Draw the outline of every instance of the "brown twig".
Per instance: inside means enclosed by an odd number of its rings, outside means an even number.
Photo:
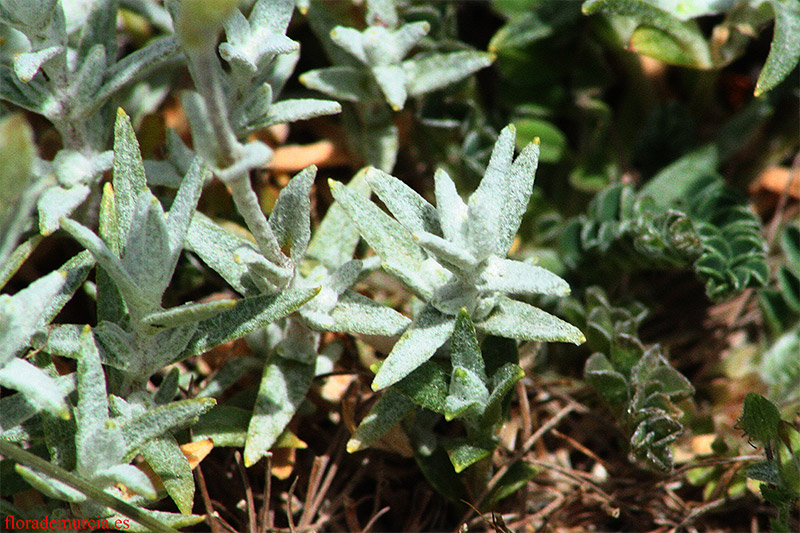
[[[671,533],[684,530],[694,521],[704,514],[721,507],[729,501],[728,498],[723,497],[709,502],[693,509],[682,521],[682,522],[675,527],[670,531]]]
[[[523,441],[527,440],[532,435],[532,422],[530,408],[530,404],[527,393],[527,390],[524,383],[524,380],[520,380],[516,385],[519,404],[520,413],[522,421],[522,435]]]
[[[351,498],[347,497],[344,503],[344,515],[347,526],[350,531],[360,531],[361,529],[356,510],[357,508],[357,502],[354,502]]]
[[[217,514],[213,507],[206,483],[204,477],[201,466],[199,464],[195,469],[195,474],[206,512],[207,519],[212,532],[213,533],[222,533],[220,527]]]
[[[294,496],[294,492],[297,484],[298,479],[296,476],[291,485],[287,495],[287,518],[290,532],[293,533],[295,532],[295,526],[294,522],[293,513],[292,500]]]
[[[360,533],[367,533],[382,515],[386,513],[390,510],[390,506],[385,506],[372,516]]]
[[[271,501],[271,476],[272,453],[268,452],[265,457],[265,485],[263,501],[259,514],[259,525],[258,527],[259,533],[265,533],[273,528],[273,521],[274,515],[269,509]]]
[[[303,529],[311,523],[315,512],[313,503],[317,495],[322,479],[322,475],[328,463],[328,457],[324,456],[314,458],[311,472],[309,476],[308,486],[302,514],[297,527]]]
[[[240,452],[237,449],[234,454],[236,465],[244,487],[248,521],[248,528],[249,533],[257,533],[257,524],[255,506],[252,488],[250,484],[244,467],[242,461],[242,457]]]
[[[566,441],[571,446],[580,452],[594,460],[603,466],[606,470],[610,469],[608,463],[597,455],[592,451],[571,437],[554,428],[553,427],[552,434]]]
[[[320,484],[319,479],[314,479],[314,492],[313,496],[310,500],[308,519],[309,523],[313,517],[317,514],[339,470],[339,465],[341,461],[344,450],[343,444],[344,429],[340,427],[336,436],[332,441],[324,456],[324,462],[319,471],[319,478],[322,480]],[[329,517],[321,517],[314,526],[321,526]],[[327,470],[323,479],[321,475],[324,470]],[[330,462],[330,457],[334,458]],[[313,481],[310,479],[309,484]]]
[[[752,454],[725,458],[714,458],[708,459],[694,463],[684,465],[678,468],[666,479],[660,482],[662,485],[668,483],[680,477],[686,472],[693,469],[724,465],[743,462],[759,461],[764,459],[764,456]]]

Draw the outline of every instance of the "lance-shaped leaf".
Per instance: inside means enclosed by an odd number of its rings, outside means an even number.
[[[126,421],[121,428],[125,443],[124,455],[131,458],[144,443],[171,431],[184,428],[192,423],[198,417],[216,405],[216,400],[212,398],[198,398],[178,401],[152,408],[140,415]]]
[[[189,303],[163,311],[151,313],[141,320],[146,324],[159,327],[177,327],[199,322],[207,319],[223,311],[231,309],[236,306],[237,300],[229,299],[224,299],[200,303]]]
[[[413,238],[415,242],[438,260],[438,262],[455,272],[473,272],[479,262],[469,250],[466,250],[458,244],[435,235],[425,232],[418,232],[413,234]]]
[[[248,467],[253,465],[266,454],[286,427],[307,394],[314,376],[314,364],[308,364],[274,355],[265,366],[248,431],[244,454],[244,464]]]
[[[39,231],[44,235],[49,235],[55,232],[59,227],[59,222],[62,217],[67,216],[75,210],[88,196],[90,192],[90,188],[86,185],[82,184],[78,184],[70,187],[52,187],[46,190],[38,199],[37,206],[39,213]]]
[[[165,377],[153,396],[153,403],[161,405],[169,403],[178,393],[179,388],[180,372],[177,367],[173,367]]]
[[[522,340],[557,342],[571,342],[575,344],[582,344],[585,340],[583,333],[576,327],[542,310],[527,304],[504,297],[500,297],[497,305],[491,314],[483,321],[476,323],[477,329],[489,334]]]
[[[132,491],[143,496],[148,499],[152,500],[157,498],[157,492],[152,482],[144,472],[135,466],[127,464],[118,464],[98,471],[95,476],[95,482],[109,485],[113,483],[121,484]]]
[[[360,233],[381,258],[385,269],[398,277],[416,293],[426,298],[432,297],[432,277],[428,265],[424,264],[426,258],[404,227],[380,210],[375,204],[352,192],[337,182],[330,180],[329,184],[334,197],[342,206],[359,229]]]
[[[24,109],[32,111],[43,115],[51,113],[54,104],[52,96],[48,92],[46,84],[42,81],[36,79],[26,84],[20,80],[9,65],[4,64],[0,66],[0,96],[5,100]]]
[[[497,424],[501,423],[503,404],[508,394],[513,388],[515,384],[525,376],[524,370],[518,365],[514,363],[505,363],[495,371],[491,378],[492,391],[486,403],[481,423],[484,428],[492,428]]]
[[[372,445],[415,409],[415,405],[413,401],[393,389],[389,389],[383,393],[367,415],[361,422],[347,443],[347,453],[353,453],[364,449]]]
[[[60,481],[57,479],[46,475],[21,464],[17,464],[15,467],[16,472],[22,476],[25,481],[42,494],[50,498],[76,503],[86,502],[87,498],[85,494]]]
[[[448,390],[448,376],[442,365],[430,360],[421,365],[407,376],[395,384],[390,390],[395,389],[418,405],[436,413],[443,413]]]
[[[790,74],[800,59],[800,44],[796,38],[800,29],[800,5],[790,0],[771,0],[770,3],[775,14],[775,27],[769,55],[758,79],[755,91],[756,96],[763,94],[776,86]]]
[[[107,60],[105,47],[102,44],[98,43],[91,47],[88,54],[84,57],[79,69],[73,75],[71,82],[72,86],[79,89],[74,91],[75,95],[73,103],[77,109],[82,111],[92,105],[94,99],[104,80],[104,76],[107,70]]]
[[[168,433],[148,441],[141,446],[141,453],[153,471],[158,476],[167,492],[183,514],[191,513],[194,498],[195,486],[191,466],[174,437]]]
[[[454,367],[451,378],[449,392],[445,404],[445,420],[450,421],[457,418],[465,418],[468,423],[475,423],[484,410],[490,395],[485,382],[475,371],[462,367]]]
[[[216,346],[243,336],[295,311],[312,298],[319,292],[319,287],[309,288],[287,289],[275,295],[266,295],[243,299],[238,301],[236,306],[199,323],[196,332],[181,355],[179,359],[205,352]]]
[[[488,383],[484,363],[472,321],[467,310],[462,308],[459,312],[456,318],[455,325],[451,339],[451,360],[453,369],[462,368],[470,371],[484,383]]]
[[[170,208],[168,229],[169,235],[169,245],[172,263],[177,262],[177,257],[183,246],[187,232],[196,209],[204,183],[212,176],[200,158],[196,156],[182,181],[175,198]]]
[[[533,187],[536,168],[538,164],[539,148],[537,141],[528,145],[512,163],[515,144],[515,128],[509,125],[501,133],[496,143],[486,172],[478,188],[471,196],[468,203],[467,226],[467,240],[475,257],[482,259],[492,254],[504,257],[510,248],[526,209]]]
[[[306,72],[299,77],[300,82],[309,89],[315,90],[340,100],[354,102],[367,102],[380,99],[380,94],[372,81],[369,71],[345,66],[335,66]]]
[[[281,191],[269,219],[269,223],[284,254],[290,257],[294,265],[298,265],[304,255],[310,239],[310,212],[311,208],[310,195],[317,169],[315,165],[311,165],[295,176]]]
[[[4,287],[28,258],[43,238],[41,235],[34,235],[13,249],[6,259],[0,253],[0,289]]]
[[[154,307],[154,303],[143,295],[132,278],[119,259],[97,235],[87,228],[79,223],[69,219],[62,219],[61,224],[62,228],[72,235],[79,243],[92,253],[97,261],[106,271],[116,284],[126,302],[138,309],[150,310]]]
[[[433,234],[440,235],[442,231],[436,209],[414,190],[399,179],[375,168],[368,168],[366,172],[366,179],[369,185],[394,216],[404,227],[413,232],[425,231]]]
[[[172,276],[171,260],[168,231],[163,209],[160,203],[150,192],[140,194],[133,215],[126,245],[121,258],[122,265],[140,292],[142,298],[148,302],[152,308],[160,307],[161,298]]]
[[[470,421],[474,421],[483,413],[489,398],[488,381],[474,327],[466,309],[462,308],[456,317],[455,324],[451,339],[451,354],[452,370],[448,396],[445,402],[445,416],[446,420],[465,417]]]
[[[559,296],[567,296],[570,292],[569,284],[560,277],[544,268],[518,261],[514,261],[491,256],[486,261],[479,278],[482,283],[482,289],[489,291],[497,291],[508,294],[525,295],[541,294]]]
[[[465,245],[466,223],[468,214],[468,208],[457,192],[455,184],[448,174],[443,169],[437,169],[434,177],[436,201],[437,205],[436,209],[441,227],[441,236],[463,249],[469,248]]]
[[[5,438],[4,433],[18,427],[41,411],[42,407],[38,402],[22,393],[16,393],[0,399],[0,434]],[[55,379],[55,387],[50,386],[52,382],[48,382],[47,389],[59,398],[62,404],[65,397],[75,390],[75,374],[70,374]],[[37,393],[46,391],[45,389],[37,388]],[[69,413],[68,407],[63,413]],[[67,407],[65,404],[58,407]],[[55,414],[57,410],[51,412]]]
[[[38,328],[47,324],[41,320],[46,314],[51,300],[61,291],[67,280],[68,273],[62,269],[51,273],[33,282],[29,286],[12,296],[4,294],[0,296],[0,352],[0,367],[10,362],[18,352],[24,348]]]
[[[328,209],[323,219],[312,235],[306,254],[306,257],[319,261],[331,270],[337,269],[352,259],[360,238],[358,229],[338,202],[334,202]],[[353,177],[347,186],[355,194],[364,198],[368,198],[370,194],[370,187],[366,181],[367,169],[363,169]]]
[[[437,90],[452,84],[492,64],[493,58],[490,54],[472,51],[461,51],[444,54],[435,54],[419,58],[415,57],[402,63],[402,67],[407,77],[407,88],[409,96],[417,96]]]
[[[41,67],[41,66],[60,54],[63,54],[66,50],[64,46],[49,46],[33,52],[28,52],[18,55],[14,60],[14,72],[22,82],[27,83],[32,80]]]
[[[274,290],[276,286],[283,286],[291,276],[291,272],[287,269],[273,264],[259,253],[252,242],[223,229],[206,216],[199,212],[194,215],[186,237],[186,245],[188,249],[197,253],[204,262],[218,273],[238,292],[245,296],[252,296]]]
[[[63,419],[68,419],[70,415],[69,408],[65,400],[66,395],[69,391],[65,391],[62,387],[58,387],[50,376],[37,367],[26,361],[18,358],[13,358],[0,369],[0,384],[4,387],[18,391],[36,411],[44,410]]]
[[[333,42],[354,57],[366,65],[368,61],[364,47],[363,33],[353,28],[341,26],[337,26],[330,31],[330,37]]]
[[[308,98],[300,99],[290,99],[272,103],[272,87],[268,84],[264,84],[262,90],[256,90],[232,111],[232,119],[237,135],[244,136],[251,132],[279,124],[283,124],[342,112],[341,104],[334,101]]]
[[[337,299],[337,303],[329,313],[323,313],[301,310],[301,315],[310,322],[313,327],[326,331],[331,331],[354,334],[395,336],[401,334],[411,322],[407,317],[392,309],[351,290],[347,290]]]
[[[386,65],[384,66],[376,66],[371,69],[372,74],[380,89],[386,101],[394,111],[402,110],[408,95],[406,87],[406,74],[402,68],[396,65]]]
[[[251,410],[222,404],[215,407],[200,417],[197,422],[192,428],[192,434],[195,441],[206,439],[212,440],[215,447],[245,447],[247,430],[252,414]]]
[[[127,55],[106,70],[104,84],[87,105],[91,106],[83,111],[88,116],[96,112],[116,93],[149,72],[162,66],[176,57],[180,51],[178,40],[174,35],[154,40],[145,46]],[[109,58],[113,54],[108,54]]]
[[[77,431],[75,437],[77,460],[77,473],[92,480],[102,470],[121,464],[124,454],[124,440],[120,428],[109,418],[109,405],[105,376],[102,366],[99,353],[89,326],[85,326],[81,334],[81,356],[78,360],[77,376],[78,402],[75,412]]]
[[[377,372],[372,384],[373,390],[379,390],[387,387],[401,380],[433,356],[437,349],[451,336],[455,324],[453,318],[443,314],[429,304],[420,313],[400,338]]]
[[[406,23],[394,32],[391,32],[391,39],[386,39],[379,30],[373,38],[369,31],[365,31],[365,35],[367,42],[365,47],[369,53],[370,47],[377,52],[385,52],[382,54],[372,53],[376,60],[384,61],[387,63],[397,63],[411,51],[430,30],[430,24],[425,21]],[[382,29],[377,24],[372,27],[372,31]],[[382,49],[377,46],[385,43],[385,49]]]
[[[460,473],[470,466],[483,459],[490,456],[497,446],[495,442],[491,440],[479,441],[467,438],[453,439],[445,443],[445,449],[456,473]]]
[[[4,169],[0,176],[0,264],[4,264],[14,248],[20,235],[24,230],[31,211],[40,192],[34,177],[33,166],[36,156],[36,147],[33,140],[33,132],[22,114],[16,114],[0,120],[0,168]]]
[[[118,226],[117,249],[121,250],[127,240],[129,230],[139,195],[147,190],[145,173],[138,142],[129,118],[123,110],[119,107],[115,124],[113,176],[113,188],[115,197],[116,217]]]
[[[115,57],[117,53],[116,28],[116,0],[105,0],[93,3],[84,25],[80,32],[80,41],[78,48],[79,57],[86,58],[92,51],[93,46],[98,44],[104,47],[105,56],[111,58]]]
[[[100,352],[103,364],[107,365],[122,371],[130,373],[131,368],[137,361],[138,342],[136,334],[123,329],[115,323],[107,321],[102,321],[92,329]],[[60,326],[51,330],[47,342],[46,349],[52,353],[66,357],[77,357],[74,347],[74,340],[75,330],[68,327]]]

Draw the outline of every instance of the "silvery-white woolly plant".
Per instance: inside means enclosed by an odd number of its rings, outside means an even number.
[[[202,216],[194,217],[186,238],[190,248],[243,294],[274,295],[320,293],[307,306],[264,331],[262,342],[254,341],[265,359],[260,386],[244,442],[244,461],[249,466],[256,463],[276,443],[308,392],[315,375],[333,367],[318,364],[319,331],[398,335],[409,319],[348,289],[370,268],[369,263],[350,261],[359,239],[348,220],[333,210],[318,232],[310,251],[323,258],[320,265],[303,273],[302,269],[311,236],[309,195],[317,172],[312,166],[299,173],[281,192],[268,221],[249,182],[249,170],[265,165],[272,156],[270,148],[256,140],[243,145],[238,140],[254,130],[277,124],[340,111],[337,102],[309,99],[288,100],[272,104],[273,95],[279,91],[294,68],[298,44],[284,36],[295,5],[293,1],[257,1],[246,18],[231,2],[211,5],[190,1],[171,4],[178,32],[198,92],[185,94],[183,100],[191,124],[196,150],[231,191],[235,203],[255,240],[255,245],[232,235]],[[216,33],[223,20],[226,39],[219,47],[220,55],[230,64],[230,72],[223,71],[216,56]]]
[[[32,171],[38,182],[36,200],[38,204],[40,233],[47,235],[58,229],[58,219],[68,215],[87,199],[103,172],[111,168],[112,154],[106,148],[113,121],[113,98],[124,89],[175,58],[180,50],[174,36],[161,37],[118,61],[117,24],[118,0],[99,0],[90,4],[73,0],[8,0],[0,4],[0,69],[0,100],[46,117],[60,134],[63,147],[52,161],[38,163]]]
[[[530,144],[514,160],[515,130],[511,125],[500,133],[481,184],[465,204],[445,170],[438,170],[435,175],[436,208],[400,180],[377,169],[368,171],[367,182],[395,218],[391,217],[373,203],[337,183],[331,182],[332,193],[381,259],[382,267],[401,281],[422,303],[412,321],[378,369],[371,387],[376,390],[390,388],[356,432],[348,447],[352,451],[370,444],[413,410],[415,404],[444,415],[446,419],[465,418],[477,438],[487,440],[499,418],[501,398],[522,375],[516,363],[501,366],[481,358],[477,335],[531,341],[584,342],[583,334],[574,326],[519,299],[539,294],[565,297],[570,292],[566,281],[542,267],[506,258],[532,193],[539,152],[538,141]],[[475,440],[448,449],[453,464],[459,471],[487,454],[486,446],[477,446]],[[449,377],[441,374],[442,365],[430,361],[439,350],[450,354]],[[492,375],[486,373],[487,365],[496,370]]]
[[[489,54],[472,50],[462,50],[451,52],[421,51],[407,58],[410,52],[418,47],[431,28],[427,21],[402,23],[395,2],[368,2],[366,19],[369,25],[363,30],[340,25],[332,27],[325,13],[310,12],[312,24],[318,31],[319,37],[328,44],[327,50],[335,66],[308,71],[299,78],[305,86],[350,104],[343,117],[345,126],[354,148],[367,163],[389,173],[394,167],[399,146],[398,129],[394,122],[394,113],[403,109],[408,99],[441,89],[466,78],[475,72],[491,64],[492,58]]]
[[[101,205],[99,235],[74,220],[62,219],[61,225],[92,254],[97,263],[96,283],[90,286],[98,304],[97,326],[53,325],[43,339],[31,341],[46,353],[78,359],[77,384],[78,399],[73,420],[51,422],[44,432],[58,466],[98,487],[118,482],[152,500],[158,493],[126,465],[135,456],[140,454],[163,481],[164,489],[184,514],[190,512],[194,496],[194,483],[191,468],[172,433],[190,424],[215,404],[215,399],[206,397],[173,401],[178,394],[177,371],[167,376],[156,393],[145,390],[149,379],[166,366],[246,334],[292,312],[317,293],[318,288],[286,288],[278,292],[241,299],[194,303],[166,309],[160,305],[187,237],[201,189],[209,174],[198,156],[182,181],[167,213],[146,184],[146,174],[129,118],[120,110],[116,125],[114,179],[105,187]],[[91,261],[78,272],[54,272],[53,288],[32,287],[60,303],[63,293],[75,284],[71,279],[81,273],[80,284],[91,266]],[[55,476],[42,477],[37,484],[53,488],[47,494],[74,502],[85,501],[69,490],[57,492],[66,475],[62,471]],[[197,516],[160,516],[160,520],[180,524],[198,520]],[[67,380],[50,389],[49,395],[69,392],[72,381]],[[29,410],[12,416],[19,425],[36,412]],[[88,503],[87,513],[106,514],[96,503]],[[32,332],[46,324],[38,315],[33,315]],[[46,304],[40,313],[52,319],[54,304]],[[40,405],[48,399],[43,391],[34,396]],[[14,428],[19,434],[14,440],[27,438],[22,426]],[[100,363],[107,367],[107,381],[101,369]],[[17,386],[23,395],[30,392]]]
[[[249,339],[257,354],[264,358],[261,382],[247,427],[234,442],[244,446],[244,459],[247,466],[255,464],[284,434],[287,425],[305,398],[315,376],[332,371],[337,354],[335,347],[320,353],[320,332],[331,331],[355,334],[392,336],[400,334],[409,323],[408,318],[351,290],[350,286],[378,266],[374,261],[352,259],[359,240],[359,233],[337,205],[331,208],[311,239],[309,194],[317,170],[311,166],[295,176],[281,192],[266,225],[280,246],[282,260],[277,265],[261,255],[253,243],[232,234],[201,215],[195,217],[189,230],[187,245],[242,294],[260,294],[283,295],[293,291],[304,296],[311,294],[310,299],[294,313],[252,334]],[[362,176],[354,179],[350,189],[359,197],[368,192]],[[226,408],[229,415],[235,417],[244,414]],[[239,369],[247,370],[243,364],[235,362]]]

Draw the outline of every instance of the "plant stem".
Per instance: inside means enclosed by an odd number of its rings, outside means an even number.
[[[217,139],[219,161],[210,162],[219,168],[227,168],[239,159],[240,154],[239,144],[230,125],[220,73],[221,68],[213,47],[187,50],[188,64],[198,92],[204,100],[207,109],[207,113]]]
[[[148,515],[144,511],[106,492],[95,487],[87,481],[57,466],[51,464],[45,460],[9,442],[0,440],[0,453],[22,465],[38,470],[48,476],[56,479],[85,494],[94,501],[107,507],[133,520],[155,532],[166,533],[178,533],[177,530],[165,525],[156,519]]]
[[[189,68],[199,93],[205,102],[208,117],[212,124],[212,128],[216,136],[218,161],[210,163],[221,168],[229,168],[241,158],[240,146],[230,124],[221,76],[221,68],[213,46],[187,52]],[[257,196],[250,185],[248,172],[243,171],[234,178],[226,180],[237,208],[254,237],[261,253],[269,260],[280,266],[291,267],[290,262],[282,252],[273,231],[261,209]]]
[[[244,173],[228,183],[234,201],[238,210],[252,233],[261,252],[267,259],[278,265],[286,267],[291,266],[288,259],[281,251],[277,239],[262,210],[257,196],[250,185],[248,173]]]

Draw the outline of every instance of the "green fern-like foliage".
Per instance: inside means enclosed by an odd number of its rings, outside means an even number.
[[[645,269],[665,269],[692,270],[705,285],[708,296],[714,300],[726,299],[749,287],[762,287],[768,279],[765,248],[758,220],[742,199],[716,176],[710,175],[697,181],[688,193],[665,209],[658,206],[651,195],[635,192],[631,186],[616,184],[604,189],[593,199],[586,214],[569,221],[564,230],[561,241],[567,264],[576,269],[601,257],[604,263],[630,271]]]
[[[685,213],[671,210],[660,212],[654,209],[654,200],[649,196],[637,195],[631,186],[616,184],[605,189],[596,195],[585,214],[568,222],[562,234],[562,248],[566,251],[565,262],[575,269],[599,256],[607,257],[618,268],[629,270],[648,268],[680,268],[689,265],[700,257],[703,247],[696,227]]]
[[[706,285],[706,292],[713,300],[720,300],[734,295],[749,287],[763,287],[770,276],[766,261],[765,244],[758,219],[747,207],[743,199],[726,186],[718,179],[710,177],[697,183],[686,198],[686,210],[695,222],[703,247],[702,255],[693,266],[695,273]]]
[[[660,345],[645,346],[638,338],[638,328],[647,313],[643,306],[635,304],[627,308],[613,306],[600,288],[588,288],[583,305],[572,299],[569,311],[574,321],[584,324],[588,344],[594,352],[586,362],[584,370],[585,378],[609,406],[629,439],[630,459],[655,470],[668,471],[673,466],[670,446],[684,431],[677,403],[691,396],[694,390],[688,379],[671,366]]]

